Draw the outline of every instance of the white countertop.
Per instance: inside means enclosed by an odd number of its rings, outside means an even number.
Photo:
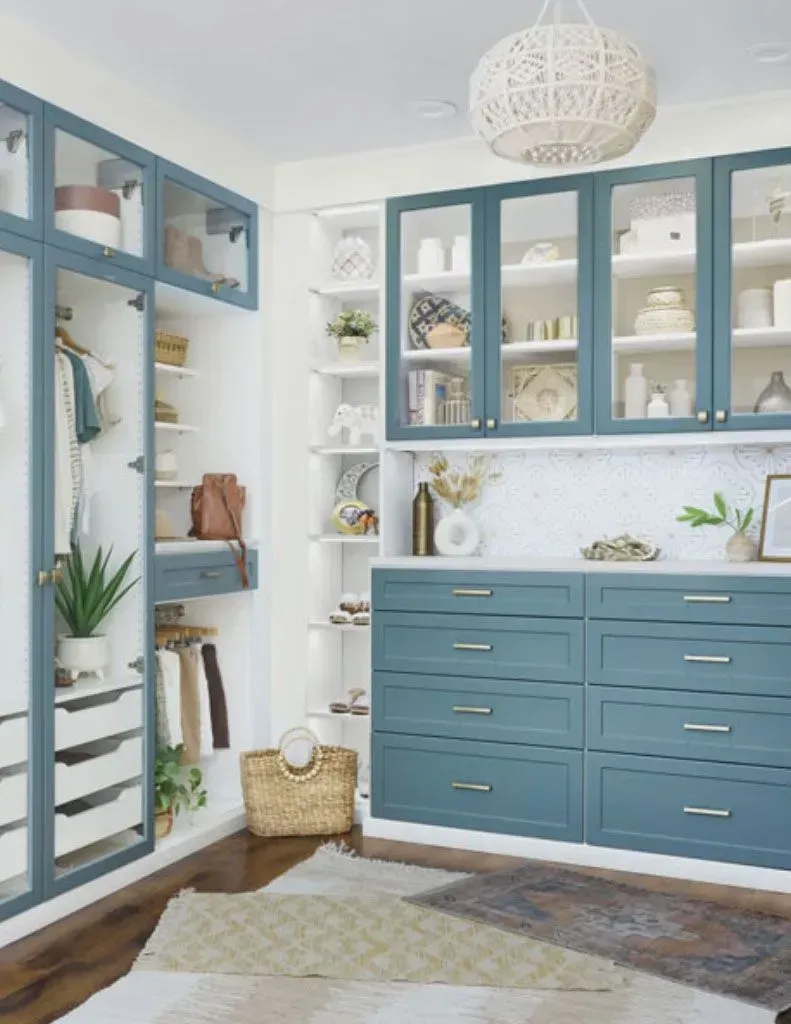
[[[649,562],[612,562],[590,561],[580,558],[471,557],[461,558],[437,556],[433,557],[400,556],[396,557],[375,557],[370,560],[371,568],[436,570],[469,570],[532,572],[583,572],[711,574],[738,576],[791,577],[791,563],[778,563],[754,561],[747,563],[732,563],[721,560],[678,561],[661,559]]]

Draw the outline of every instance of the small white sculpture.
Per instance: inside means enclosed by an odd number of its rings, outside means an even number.
[[[328,431],[329,436],[336,436],[343,430],[348,430],[349,434],[347,442],[350,446],[360,446],[363,435],[370,435],[373,443],[377,443],[379,435],[379,411],[377,406],[369,404],[354,406],[343,402],[337,409]]]

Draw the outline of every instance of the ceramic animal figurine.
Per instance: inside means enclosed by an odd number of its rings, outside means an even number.
[[[329,436],[336,436],[344,430],[348,430],[349,434],[347,443],[351,446],[357,446],[361,444],[363,436],[370,435],[373,443],[377,443],[379,435],[379,412],[378,407],[370,404],[365,404],[358,406],[353,406],[347,403],[342,403],[337,409],[328,431]]]

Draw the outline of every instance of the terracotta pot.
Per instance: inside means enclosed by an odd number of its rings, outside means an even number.
[[[165,839],[172,831],[174,818],[172,808],[155,814],[155,839]]]

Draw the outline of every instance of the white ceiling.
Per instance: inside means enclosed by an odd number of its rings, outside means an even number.
[[[0,7],[94,63],[100,64],[166,103],[205,118],[207,129],[223,123],[227,132],[252,134],[254,144],[275,161],[427,142],[470,134],[465,114],[468,76],[483,52],[499,38],[533,23],[542,0],[212,0],[2,0]],[[707,101],[742,94],[791,89],[791,61],[776,65],[759,65],[747,53],[749,45],[770,42],[791,45],[791,0],[586,0],[591,15],[598,24],[623,30],[639,44],[657,71],[661,104]],[[460,114],[446,121],[421,121],[410,112],[410,103],[423,98],[442,98],[458,104]],[[569,12],[577,5],[565,0]]]

